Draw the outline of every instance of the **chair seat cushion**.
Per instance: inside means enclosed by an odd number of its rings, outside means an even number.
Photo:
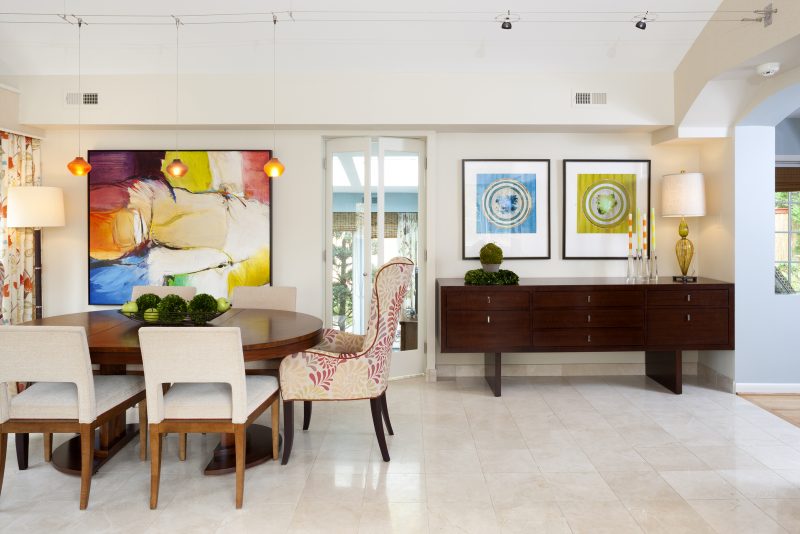
[[[77,387],[72,383],[61,383],[37,382],[10,400],[9,413],[11,419],[78,419],[78,404]],[[96,416],[101,414],[125,402],[145,389],[145,383],[143,377],[126,375],[102,375],[94,377],[94,384],[96,404]]]
[[[172,385],[164,396],[164,418],[169,419],[232,419],[232,402],[230,385],[219,383],[177,383]],[[247,408],[247,415],[251,414],[268,398],[279,389],[277,378],[270,376],[246,376]]]

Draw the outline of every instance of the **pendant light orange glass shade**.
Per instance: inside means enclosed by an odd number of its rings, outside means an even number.
[[[188,171],[188,166],[183,163],[179,158],[175,158],[166,168],[167,173],[176,178],[184,176]]]
[[[71,174],[75,176],[86,176],[91,170],[91,165],[82,157],[78,156],[68,163],[67,167]]]
[[[264,171],[269,177],[274,178],[281,176],[285,170],[285,166],[281,163],[279,159],[273,156],[264,166]]]

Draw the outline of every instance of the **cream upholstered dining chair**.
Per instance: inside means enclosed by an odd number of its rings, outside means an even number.
[[[32,433],[45,432],[45,458],[50,459],[53,433],[79,433],[81,446],[81,474],[80,509],[87,508],[94,465],[95,429],[140,402],[140,444],[143,450],[146,443],[145,383],[141,376],[116,375],[93,375],[85,329],[81,327],[7,326],[0,328],[0,383],[16,381],[35,383],[10,400],[5,387],[0,392],[0,490],[4,472],[8,433]]]
[[[161,298],[173,294],[179,296],[185,300],[189,301],[195,296],[197,290],[195,287],[187,286],[133,286],[131,296],[131,300],[135,301],[140,296],[144,294],[154,294]]]
[[[264,286],[238,286],[233,289],[231,300],[232,308],[239,308],[268,309],[290,311],[296,311],[296,301],[297,289],[294,287],[282,286]]]
[[[279,443],[278,380],[271,376],[245,376],[240,328],[216,327],[144,327],[139,329],[139,335],[147,392],[151,455],[151,484],[150,507],[155,510],[158,500],[161,460],[161,435],[170,432],[214,432],[234,434],[236,462],[236,507],[241,509],[243,500],[246,445],[246,428],[269,407],[273,406],[272,419],[273,459],[277,460]],[[164,394],[162,384],[173,384]]]
[[[389,371],[391,354],[404,298],[408,290],[414,270],[414,263],[406,258],[393,258],[378,269],[373,286],[367,335],[357,335],[330,329],[325,330],[322,343],[306,351],[294,354],[283,359],[280,365],[281,394],[284,402],[284,447],[282,465],[288,462],[293,442],[293,401],[331,401],[369,399],[371,408],[374,427],[384,462],[390,460],[384,434],[382,418],[386,423],[389,434],[394,435],[388,415],[385,395]],[[304,430],[308,428],[310,413],[308,409],[303,426]]]

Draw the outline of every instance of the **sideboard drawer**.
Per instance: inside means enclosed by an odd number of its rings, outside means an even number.
[[[625,289],[615,290],[601,289],[597,290],[589,288],[582,290],[573,290],[535,291],[534,296],[534,308],[563,308],[586,307],[635,307],[644,305],[644,292],[640,290],[631,290]]]
[[[450,310],[446,314],[447,344],[448,349],[462,349],[468,352],[496,352],[499,346],[504,350],[527,347],[531,346],[531,320],[529,311],[470,311]]]
[[[527,291],[508,291],[498,290],[494,291],[481,289],[482,290],[466,290],[452,291],[447,293],[447,302],[448,310],[528,310],[530,307],[530,293]]]
[[[535,329],[584,327],[591,328],[618,327],[642,327],[644,323],[644,309],[640,308],[596,308],[584,309],[549,309],[545,311],[534,310],[534,321],[533,325]]]
[[[727,289],[700,289],[687,287],[679,289],[649,289],[647,294],[648,306],[671,306],[694,307],[727,307],[729,304],[729,293]]]
[[[713,308],[678,307],[674,308],[659,308],[649,309],[647,313],[647,345],[655,347],[674,347],[687,350],[712,346],[727,346],[729,342],[729,310],[725,308]]]
[[[638,347],[644,345],[644,330],[640,328],[572,328],[541,330],[534,330],[534,343],[537,347],[557,349],[578,348],[584,347],[588,349],[595,347]]]

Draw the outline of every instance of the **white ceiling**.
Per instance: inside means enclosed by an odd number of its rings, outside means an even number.
[[[277,31],[280,70],[427,72],[435,71],[482,72],[502,71],[549,72],[672,72],[722,0],[565,0],[547,2],[540,0],[407,0],[400,2],[385,0],[336,0],[294,0],[273,1],[245,0],[210,1],[140,0],[136,2],[110,2],[106,0],[2,0],[0,19],[0,76],[76,73],[76,28],[54,16],[10,15],[18,12],[46,14],[71,13],[83,16],[88,23],[82,30],[83,70],[84,74],[171,74],[175,68],[175,27],[169,14],[178,14],[186,24],[181,27],[181,73],[267,73],[272,71],[272,26],[269,11],[281,12]],[[510,31],[501,30],[493,16],[510,9],[522,18]],[[648,8],[657,18],[645,31],[637,30],[631,20]],[[745,14],[721,13],[715,17],[737,20]],[[741,22],[710,22],[735,27]],[[224,16],[219,13],[246,13],[250,15]],[[754,10],[764,3],[752,1]],[[137,14],[134,18],[117,16],[123,14]],[[207,24],[224,21],[230,24]]]

